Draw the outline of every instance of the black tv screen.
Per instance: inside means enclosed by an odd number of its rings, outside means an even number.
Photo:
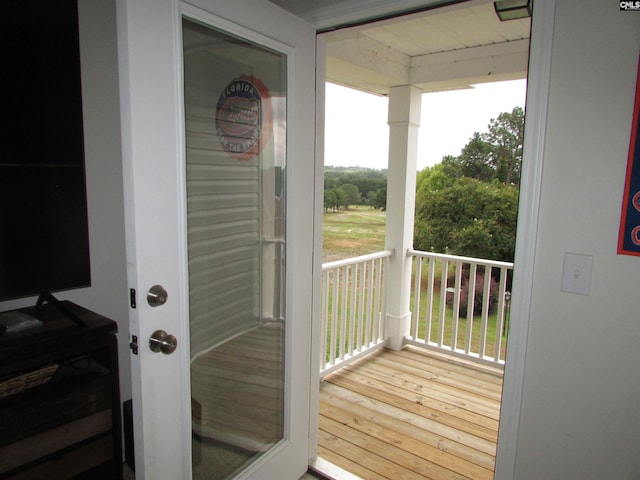
[[[2,7],[3,11],[0,21],[0,40],[3,46],[2,72],[0,76],[0,95],[2,99],[0,140],[0,300],[15,298],[91,285],[84,162],[84,150],[77,5],[75,0],[42,0],[33,2],[9,2]]]

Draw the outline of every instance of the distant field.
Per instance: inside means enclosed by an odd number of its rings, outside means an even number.
[[[376,252],[384,250],[386,216],[385,212],[372,209],[367,206],[357,206],[345,211],[324,213],[323,238],[323,263]]]

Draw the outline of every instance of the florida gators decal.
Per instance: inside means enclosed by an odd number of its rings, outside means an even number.
[[[224,89],[219,98],[216,109],[216,130],[223,149],[233,157],[242,160],[249,160],[260,153],[262,148],[270,139],[273,117],[270,94],[262,82],[254,77],[243,75],[231,81]]]

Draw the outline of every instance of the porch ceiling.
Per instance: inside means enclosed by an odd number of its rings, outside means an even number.
[[[414,85],[426,92],[454,89],[468,88],[473,84],[526,78],[530,25],[530,19],[501,22],[495,14],[492,0],[474,0],[371,24],[335,30],[324,34],[327,46],[327,81],[381,95],[387,95],[391,86]],[[319,12],[323,8],[329,10],[364,3],[357,0],[333,0],[318,8],[318,2],[312,0],[296,1],[294,8],[288,0],[271,0],[310,21],[323,22],[326,29],[330,21]],[[334,19],[336,25],[345,21],[343,17]],[[315,9],[309,8],[310,4],[316,5]]]

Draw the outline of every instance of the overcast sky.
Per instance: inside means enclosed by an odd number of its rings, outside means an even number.
[[[446,155],[459,155],[461,150],[475,132],[486,132],[491,118],[495,118],[502,112],[509,112],[516,106],[525,107],[526,80],[477,85],[472,89],[423,94],[422,113],[418,151],[418,170],[439,162]],[[379,169],[387,168],[388,154],[387,98],[375,96],[332,84],[327,84],[326,103],[325,166],[360,166]]]

